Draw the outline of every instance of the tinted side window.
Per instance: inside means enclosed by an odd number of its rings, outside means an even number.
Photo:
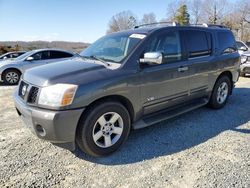
[[[11,57],[12,58],[16,58],[21,55],[23,54],[20,53],[13,53]]]
[[[73,55],[69,53],[57,51],[50,51],[50,57],[51,59],[64,58],[72,57]]]
[[[180,38],[179,33],[178,31],[171,31],[166,33],[155,37],[150,40],[145,49],[145,52],[162,52],[163,54],[163,63],[169,63],[181,60],[182,59],[181,46]]]
[[[50,58],[50,56],[49,51],[42,51],[44,52],[40,52],[36,53],[33,55],[31,56],[35,59],[33,60],[45,60]]]
[[[185,31],[186,35],[186,44],[189,55],[188,57],[191,58],[197,57],[206,56],[211,54],[211,36],[210,34],[203,31],[189,30],[190,31]]]
[[[218,32],[217,36],[218,36],[219,51],[221,54],[225,54],[232,53],[237,51],[236,44],[233,34],[230,32]]]

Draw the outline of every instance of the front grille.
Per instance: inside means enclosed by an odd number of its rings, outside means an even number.
[[[27,102],[33,104],[35,103],[38,95],[39,90],[40,89],[34,86],[32,86],[30,90]]]
[[[23,100],[27,92],[28,88],[28,84],[22,81],[21,81],[18,92],[18,94]]]

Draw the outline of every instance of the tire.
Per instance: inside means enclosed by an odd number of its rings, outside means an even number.
[[[241,78],[242,77],[245,77],[247,75],[244,73],[240,73]]]
[[[77,144],[81,150],[89,155],[96,157],[105,156],[110,154],[117,150],[125,141],[130,133],[130,129],[131,125],[130,116],[126,108],[121,104],[117,102],[104,102],[93,106],[80,120],[78,126],[77,131],[77,135],[76,140]]]
[[[209,101],[208,106],[215,109],[219,109],[223,107],[226,103],[230,94],[232,88],[232,84],[228,76],[223,76],[219,78],[215,84],[213,89],[212,94]]]
[[[20,79],[21,73],[17,70],[13,69],[9,69],[9,70],[4,71],[2,79],[3,79],[4,83],[5,84],[10,85],[14,85],[18,84]]]

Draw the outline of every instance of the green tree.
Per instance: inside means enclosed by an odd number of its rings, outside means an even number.
[[[183,4],[185,5],[181,5],[177,11],[176,15],[174,20],[180,24],[181,25],[188,25],[190,20],[190,16],[187,9],[187,5]]]

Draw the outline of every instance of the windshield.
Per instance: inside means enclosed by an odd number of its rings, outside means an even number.
[[[242,42],[236,41],[237,49],[240,49],[242,47],[246,47]]]
[[[117,63],[121,63],[121,62],[125,57],[129,55],[129,54],[145,36],[146,35],[138,34],[132,34],[132,35],[122,33],[124,34],[116,35],[109,35],[104,37],[100,39],[95,42],[82,52],[80,54],[81,56],[88,57],[97,57],[103,59],[103,60]]]
[[[31,51],[27,52],[16,58],[15,60],[21,60],[25,59],[34,53],[34,51]]]

